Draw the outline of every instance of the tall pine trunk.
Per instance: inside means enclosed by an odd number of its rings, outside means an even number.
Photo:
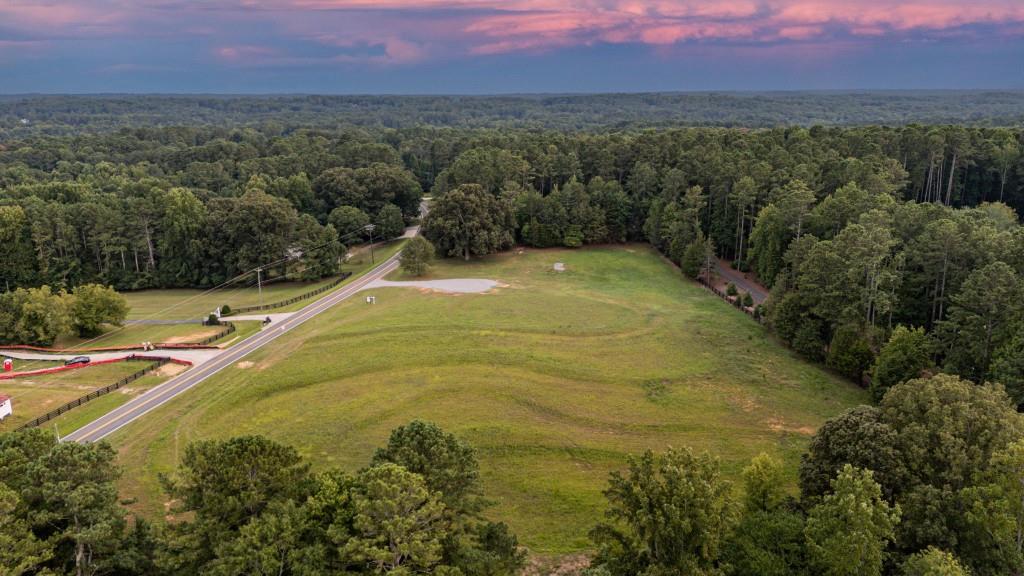
[[[948,207],[951,205],[952,194],[956,165],[958,158],[958,154],[954,153],[950,169],[946,194],[946,198],[945,203]]]

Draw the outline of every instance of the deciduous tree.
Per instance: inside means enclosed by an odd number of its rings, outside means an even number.
[[[433,245],[427,240],[421,236],[417,236],[408,241],[403,249],[399,259],[403,270],[414,276],[421,276],[426,273],[433,258],[435,253]]]
[[[126,298],[111,287],[93,284],[87,284],[75,287],[70,300],[70,314],[73,327],[79,336],[88,337],[99,335],[104,324],[120,326],[126,318],[129,308]]]
[[[871,471],[856,468],[847,463],[831,484],[831,491],[810,511],[805,528],[810,564],[821,574],[828,576],[869,576],[881,574],[886,545],[894,539],[895,527],[900,519],[900,506],[891,507],[882,496],[882,492]]]
[[[467,260],[473,255],[486,255],[511,245],[513,240],[511,221],[512,217],[511,207],[505,202],[495,197],[478,185],[468,184],[451,190],[435,200],[424,224],[423,234],[445,255],[462,257]]]
[[[885,346],[881,349],[874,366],[871,388],[872,396],[877,404],[891,387],[911,379],[921,377],[923,372],[933,366],[931,355],[932,343],[923,328],[910,329],[902,325],[896,327]]]

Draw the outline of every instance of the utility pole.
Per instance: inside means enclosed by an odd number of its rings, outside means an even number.
[[[258,288],[258,292],[259,304],[261,307],[263,303],[262,296],[261,271],[261,270],[258,266],[257,270]]]
[[[375,263],[374,258],[374,254],[373,245],[374,247],[373,237],[372,233],[376,225],[370,224],[366,226],[370,234],[370,241],[371,263],[372,267]]]

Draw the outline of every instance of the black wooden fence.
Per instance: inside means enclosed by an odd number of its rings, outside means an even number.
[[[83,404],[124,386],[171,362],[171,358],[161,357],[137,357],[129,356],[125,360],[134,361],[151,361],[150,365],[121,379],[114,383],[90,392],[20,426],[18,430],[36,427],[53,419]]]
[[[288,299],[264,305],[245,306],[231,309],[228,316],[238,314],[252,312],[269,310],[284,307],[300,301],[308,299],[330,290],[336,287],[350,276],[353,272],[344,272],[337,278],[324,286]]]
[[[231,322],[225,322],[225,328],[219,332],[208,337],[198,342],[193,343],[189,343],[189,345],[202,346],[208,345],[235,332],[237,327]]]

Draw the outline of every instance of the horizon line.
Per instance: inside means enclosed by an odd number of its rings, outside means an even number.
[[[0,92],[0,98],[39,97],[142,97],[146,96],[183,97],[211,96],[222,97],[526,97],[672,95],[732,94],[741,95],[831,94],[840,95],[875,93],[905,94],[910,93],[1024,93],[1024,87],[980,87],[976,88],[847,88],[825,89],[818,88],[768,89],[709,89],[675,90],[606,91],[501,92],[306,92],[302,91],[290,92],[240,92],[198,91],[167,92],[163,91],[113,92],[51,92],[47,91],[29,92]]]

